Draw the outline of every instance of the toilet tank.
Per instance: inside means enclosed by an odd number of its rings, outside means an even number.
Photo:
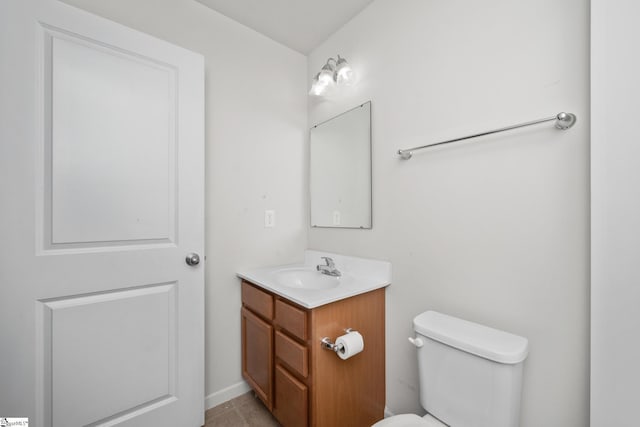
[[[429,413],[452,427],[515,427],[519,426],[523,363],[528,353],[528,340],[522,337],[432,311],[427,311],[414,318],[414,328],[423,345],[418,348],[418,364],[420,379],[420,402]]]

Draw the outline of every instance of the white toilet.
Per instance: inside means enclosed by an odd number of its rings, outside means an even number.
[[[414,318],[414,328],[418,337],[409,339],[417,348],[420,385],[420,403],[428,413],[423,418],[413,414],[397,415],[378,422],[373,427],[517,427],[519,423],[523,363],[528,353],[528,340],[522,337],[432,311],[427,311]]]

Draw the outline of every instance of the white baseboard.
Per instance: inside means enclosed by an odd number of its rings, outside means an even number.
[[[205,411],[219,405],[220,404],[246,393],[251,390],[250,386],[244,381],[242,381],[237,383],[218,391],[211,394],[205,397]]]

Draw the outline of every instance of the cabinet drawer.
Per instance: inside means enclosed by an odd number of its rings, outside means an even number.
[[[273,318],[273,296],[248,283],[244,281],[242,283],[242,303],[256,313],[270,320]]]
[[[308,376],[308,351],[307,347],[298,343],[281,332],[277,330],[275,340],[275,349],[276,355],[280,360],[291,368],[291,370],[296,372],[305,378]]]
[[[275,323],[282,328],[286,330],[296,337],[305,340],[308,338],[307,327],[307,316],[306,312],[283,301],[278,299],[275,303]]]
[[[275,391],[274,414],[278,420],[283,426],[290,427],[308,427],[308,390],[306,386],[295,378],[284,368],[280,365],[276,365],[275,372]]]

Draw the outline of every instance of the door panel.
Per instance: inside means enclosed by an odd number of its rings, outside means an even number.
[[[185,254],[196,251],[204,261],[204,81],[202,56],[53,0],[8,0],[0,2],[0,37],[12,43],[0,43],[0,65],[0,80],[6,89],[0,99],[0,237],[0,335],[3,344],[0,365],[0,416],[28,417],[33,426],[201,426],[204,420],[204,265],[187,266]]]
[[[51,336],[46,362],[52,365],[52,387],[45,393],[52,401],[53,426],[85,425],[101,421],[116,414],[126,413],[134,409],[139,412],[160,399],[170,402],[175,399],[176,369],[175,347],[176,343],[176,284],[173,283],[42,302],[46,321],[44,327]]]
[[[129,242],[148,239],[164,241],[172,240],[175,224],[175,69],[119,49],[43,27],[45,47],[44,88],[50,99],[50,125],[45,129],[46,147],[45,165],[52,165],[47,181],[51,188],[50,215],[45,215],[45,224],[51,223],[51,244],[110,242]]]

